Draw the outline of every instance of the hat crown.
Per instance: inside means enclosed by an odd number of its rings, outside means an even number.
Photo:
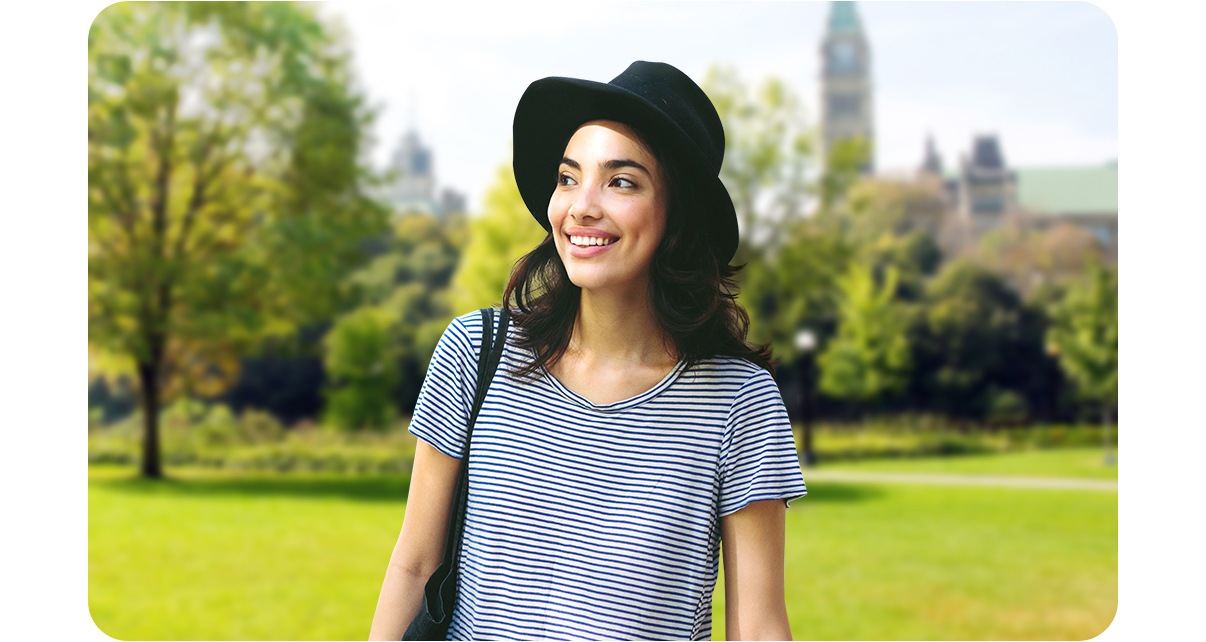
[[[670,118],[696,146],[702,158],[714,172],[718,174],[723,160],[725,145],[723,126],[714,105],[703,90],[688,76],[678,69],[666,63],[642,61],[636,61],[608,83],[636,95]]]

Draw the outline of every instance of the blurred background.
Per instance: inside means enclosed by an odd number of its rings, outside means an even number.
[[[509,149],[513,107],[529,82],[552,74],[608,81],[636,59],[669,61],[700,82],[720,111],[728,139],[722,176],[734,199],[742,227],[740,299],[751,315],[751,340],[773,344],[779,385],[792,418],[810,495],[789,510],[788,599],[794,638],[803,639],[1086,639],[1110,624],[1117,597],[1117,44],[1110,18],[1088,3],[659,2],[412,5],[347,1],[316,3],[120,3],[101,11],[88,34],[89,270],[89,608],[98,627],[112,637],[148,639],[355,639],[364,638],[403,510],[414,441],[405,431],[434,344],[452,317],[499,301],[513,262],[544,236],[514,188]],[[724,637],[722,592],[718,586],[714,637]]]

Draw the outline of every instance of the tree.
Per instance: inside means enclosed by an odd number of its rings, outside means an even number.
[[[755,261],[774,248],[781,239],[780,231],[790,227],[807,213],[811,191],[808,174],[814,156],[812,135],[806,123],[802,102],[792,93],[787,84],[776,78],[766,78],[752,91],[732,68],[712,67],[701,85],[717,109],[725,131],[727,142],[720,176],[733,200],[738,217],[741,241],[733,262],[739,264]]]
[[[837,334],[818,357],[821,370],[820,388],[834,397],[866,402],[901,393],[907,387],[911,364],[905,313],[900,304],[896,302],[897,272],[893,266],[888,266],[883,284],[877,285],[873,270],[869,267],[854,261],[838,282],[842,297],[839,304],[840,314]]]
[[[516,261],[537,246],[548,234],[533,218],[519,194],[510,164],[498,168],[496,182],[486,191],[484,210],[470,220],[467,243],[461,261],[452,279],[450,298],[451,306],[457,315],[479,308],[499,304]]]
[[[1062,301],[1054,310],[1053,323],[1047,334],[1047,341],[1057,355],[1061,366],[1071,379],[1082,397],[1100,404],[1103,424],[1103,440],[1108,450],[1112,411],[1117,406],[1118,378],[1118,287],[1117,272],[1098,263],[1088,263],[1084,280],[1069,289]]]
[[[424,213],[408,213],[398,217],[388,237],[380,241],[381,253],[350,277],[349,284],[357,294],[357,300],[363,309],[374,309],[385,326],[386,341],[392,358],[389,368],[395,376],[391,379],[390,402],[405,414],[411,412],[420,390],[424,371],[440,335],[454,314],[449,302],[449,286],[465,245],[466,221],[460,216],[439,217]],[[342,382],[331,382],[334,389],[353,387],[365,379],[349,379]],[[346,320],[342,319],[336,323],[336,330]]]
[[[326,424],[355,429],[371,428],[380,429],[389,425],[395,416],[391,392],[397,382],[398,372],[395,366],[397,348],[390,344],[388,331],[391,322],[388,316],[379,310],[367,307],[357,309],[340,319],[324,339],[326,350],[324,364],[333,386],[326,391],[327,401],[323,419]]]
[[[947,263],[927,284],[922,312],[916,317],[911,333],[914,346],[914,362],[921,376],[914,380],[911,396],[952,416],[968,420],[985,418],[991,408],[1007,409],[1012,419],[1017,419],[1016,399],[1036,400],[1049,393],[1052,373],[1044,352],[1042,315],[1025,304],[999,275],[964,259]]]
[[[1018,224],[1006,225],[986,233],[975,246],[964,252],[968,258],[1004,276],[1013,288],[1025,298],[1030,299],[1041,289],[1051,287],[1062,288],[1081,277],[1086,261],[1105,261],[1105,253],[1092,233],[1081,226],[1067,222],[1060,222],[1046,229],[1034,229]]]
[[[819,181],[819,214],[824,215],[831,214],[840,209],[846,196],[853,186],[863,179],[863,170],[867,165],[872,154],[871,146],[867,140],[861,137],[837,140],[826,153],[824,169]]]
[[[358,241],[381,231],[386,213],[362,193],[366,173],[360,163],[360,134],[369,116],[350,87],[346,56],[338,41],[307,7],[290,3],[181,3],[115,3],[97,16],[89,33],[89,343],[100,370],[113,377],[136,372],[144,424],[141,475],[161,478],[158,427],[159,405],[178,394],[219,391],[234,379],[240,358],[265,338],[288,336],[299,327],[322,321],[347,305],[347,292],[338,285],[347,270],[363,258]]]
[[[809,218],[782,232],[781,246],[768,255],[751,262],[747,267],[739,299],[751,316],[750,340],[759,343],[769,343],[778,361],[792,361],[800,357],[795,341],[798,332],[806,328],[813,331],[822,345],[837,325],[839,293],[837,282],[854,256],[855,247],[836,230]]]

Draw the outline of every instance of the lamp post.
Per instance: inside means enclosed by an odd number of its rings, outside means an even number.
[[[804,328],[798,331],[795,338],[795,344],[802,356],[801,389],[802,389],[800,414],[801,418],[801,445],[800,462],[806,466],[812,466],[816,464],[816,459],[812,444],[811,417],[811,409],[813,358],[813,352],[816,346],[816,336],[810,329]]]

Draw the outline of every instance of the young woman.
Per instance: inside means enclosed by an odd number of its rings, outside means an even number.
[[[724,131],[711,101],[691,79],[670,65],[637,61],[609,83],[554,77],[532,83],[518,104],[514,124],[514,166],[519,192],[549,236],[519,262],[502,298],[513,316],[502,358],[473,430],[469,458],[469,488],[457,599],[449,639],[709,639],[711,632],[712,595],[723,550],[727,639],[790,639],[783,585],[785,507],[788,501],[806,493],[784,405],[769,370],[769,351],[746,343],[748,316],[735,302],[730,262],[738,241],[733,204],[718,176],[724,148]],[[477,349],[484,333],[475,311],[453,320],[436,347],[410,427],[418,441],[405,519],[385,577],[369,637],[396,640],[419,608],[424,583],[438,565],[476,381]]]

